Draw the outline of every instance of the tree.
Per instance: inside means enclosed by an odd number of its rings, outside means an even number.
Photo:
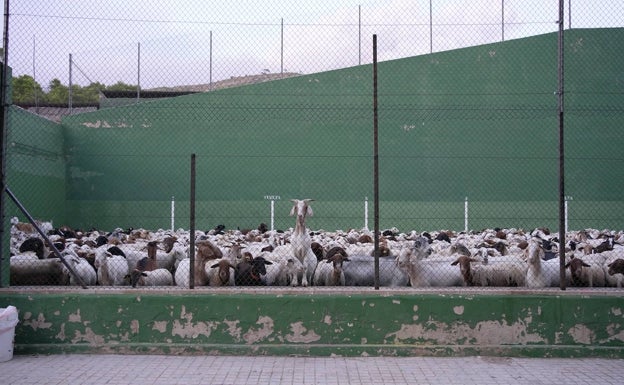
[[[75,103],[98,104],[99,100],[99,92],[107,87],[105,85],[98,82],[94,82],[85,87],[82,87],[78,85],[72,85],[72,102]]]
[[[51,80],[49,84],[49,91],[46,96],[45,101],[49,103],[60,103],[64,104],[68,103],[69,93],[69,88],[61,83],[59,79],[55,78],[56,79]]]
[[[12,95],[13,103],[22,104],[31,103],[33,104],[43,99],[44,94],[42,88],[34,79],[34,78],[28,75],[23,75],[12,79],[12,88],[13,92]]]
[[[137,85],[130,85],[125,83],[119,80],[116,84],[112,85],[106,87],[106,90],[115,91],[133,91],[137,89]]]

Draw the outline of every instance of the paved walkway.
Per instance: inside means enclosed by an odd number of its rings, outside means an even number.
[[[624,380],[624,359],[586,359],[478,357],[445,358],[423,357],[400,358],[378,357],[337,357],[333,358],[259,356],[255,357],[215,356],[109,355],[75,354],[71,355],[31,356],[15,355],[12,360],[0,364],[0,383],[7,385],[104,384],[118,385],[123,384],[185,385],[204,384],[238,385],[275,384],[329,384],[333,385],[372,384],[386,385],[401,384],[477,384],[481,385],[498,384],[526,384],[530,385],[547,384],[573,385],[578,384],[622,384]]]

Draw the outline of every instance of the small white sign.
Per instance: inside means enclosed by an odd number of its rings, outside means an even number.
[[[269,200],[279,200],[281,199],[279,195],[266,195],[265,194],[264,199]]]

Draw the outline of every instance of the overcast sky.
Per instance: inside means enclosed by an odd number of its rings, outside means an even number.
[[[9,61],[15,76],[29,74],[45,87],[55,77],[67,85],[69,77],[69,55],[73,54],[72,82],[85,85],[94,80],[110,85],[120,80],[135,85],[140,78],[142,88],[206,83],[235,76],[284,71],[310,73],[370,63],[372,34],[378,34],[378,59],[382,61],[486,43],[557,31],[558,1],[554,0],[431,0],[431,20],[429,0],[396,0],[342,1],[308,0],[289,1],[279,0],[212,1],[206,0],[101,0],[97,1],[37,0],[12,0],[10,7]],[[624,0],[598,1],[566,0],[565,26],[575,28],[598,27],[622,27],[624,16]],[[434,32],[430,36],[430,22]]]

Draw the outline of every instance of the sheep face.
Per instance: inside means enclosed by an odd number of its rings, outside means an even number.
[[[473,285],[473,280],[472,273],[470,263],[478,261],[465,255],[460,255],[455,261],[451,263],[452,266],[459,265],[460,271],[466,285]]]
[[[211,268],[217,268],[218,270],[218,274],[219,282],[223,287],[223,285],[227,285],[229,283],[230,275],[230,268],[235,270],[235,267],[227,260],[222,260],[212,265]]]
[[[620,274],[624,274],[624,259],[618,258],[612,262],[607,265],[608,269],[608,274],[610,275],[614,275],[620,273]]]
[[[146,273],[137,269],[134,269],[129,275],[129,277],[130,283],[133,288],[136,288],[137,284],[138,284],[142,277],[146,277],[147,275]]]
[[[414,255],[417,259],[422,259],[427,258],[431,254],[432,250],[430,246],[429,242],[427,238],[421,236],[415,239],[413,247]]]
[[[261,276],[266,275],[266,265],[272,265],[273,263],[264,259],[263,257],[255,257],[250,261],[244,260],[235,267],[235,279],[236,285],[252,285],[250,286],[264,285]]]
[[[573,284],[578,285],[582,284],[583,267],[590,267],[592,266],[578,258],[574,258],[564,266],[570,269]]]

